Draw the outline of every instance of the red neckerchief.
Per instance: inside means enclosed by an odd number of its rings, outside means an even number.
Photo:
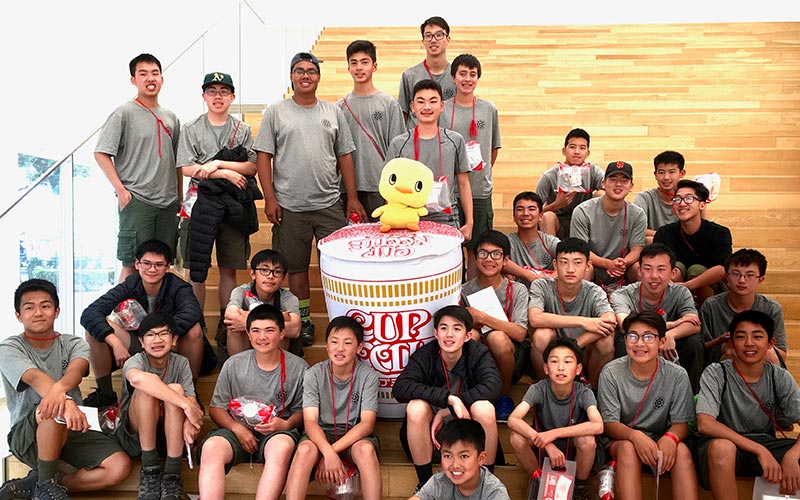
[[[172,136],[171,132],[169,129],[159,117],[155,114],[153,110],[148,107],[137,98],[134,100],[145,109],[148,110],[155,119],[157,124],[157,128],[158,148],[159,158],[163,157],[161,149],[162,143],[161,134],[160,132],[162,127],[171,140]]]
[[[437,125],[437,142],[439,150],[439,163],[440,177],[444,177],[443,168],[443,164],[441,143],[440,130]],[[415,126],[414,131],[414,159],[419,161],[419,154],[420,150],[419,139],[418,126]]]
[[[644,394],[640,402],[632,421],[629,425],[630,428],[633,428],[643,406],[644,402],[646,399],[655,377],[658,371],[659,363],[658,357],[656,357],[656,367],[651,377]]]
[[[666,287],[653,309],[653,311],[660,315],[664,315],[666,314],[665,310],[661,306],[664,299],[666,291]],[[643,284],[640,284],[639,289],[639,305],[638,312],[642,312],[644,303],[643,299],[642,290]]]
[[[732,364],[735,370],[749,391],[760,407],[763,412],[768,416],[777,430],[782,434],[783,438],[787,438],[786,434],[779,427],[774,416],[766,407],[755,392],[747,381],[744,376],[739,369],[735,361],[733,361]],[[774,402],[777,404],[777,401]],[[724,365],[723,368],[724,371]]]
[[[475,107],[476,99],[477,98],[473,97],[472,108],[472,118],[470,123],[469,132],[470,139],[475,140],[477,137],[478,132],[477,127],[475,116]],[[455,111],[457,104],[454,98],[451,116],[451,124],[450,129],[454,131],[454,117]]]
[[[333,423],[335,438],[338,442],[339,438],[337,424],[335,395],[334,390],[334,379],[332,363],[329,366],[329,374],[331,386],[331,395],[333,419]],[[357,362],[358,361],[354,360],[352,373],[351,373],[349,390],[347,402],[347,407],[345,429],[344,435],[349,431],[349,422],[351,407],[353,388],[354,376],[356,368]]]

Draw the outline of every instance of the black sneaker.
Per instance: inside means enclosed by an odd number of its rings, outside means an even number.
[[[301,328],[301,333],[302,343],[304,347],[308,347],[312,346],[314,342],[314,338],[315,326],[311,320],[302,321]]]
[[[33,500],[69,500],[66,487],[59,482],[58,475],[46,481],[37,484],[32,497]]]
[[[99,390],[96,390],[83,398],[83,405],[85,406],[97,408],[103,408],[107,406],[116,406],[118,401],[117,398],[117,394],[113,392],[109,394],[100,392]]]
[[[30,470],[27,477],[7,480],[0,488],[0,500],[30,500],[33,496],[36,485],[38,481],[38,474],[36,470]]]
[[[161,500],[162,482],[162,474],[160,466],[151,466],[149,467],[142,467],[140,471],[140,483],[138,489],[138,493],[137,500]]]
[[[164,474],[161,482],[160,499],[163,500],[184,500],[183,478],[178,474]]]

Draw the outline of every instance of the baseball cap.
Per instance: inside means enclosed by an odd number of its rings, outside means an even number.
[[[310,62],[315,65],[318,71],[320,70],[320,62],[317,57],[312,54],[308,52],[299,52],[293,56],[290,66],[290,71],[292,71],[297,63],[302,61],[306,61]]]
[[[622,161],[616,161],[608,164],[605,174],[604,179],[605,179],[614,174],[618,173],[622,174],[632,181],[633,177],[633,167],[629,163]]]
[[[232,77],[228,74],[220,72],[213,72],[205,75],[202,87],[203,91],[210,85],[218,84],[223,85],[229,87],[232,92],[236,91],[235,90],[232,79]]]

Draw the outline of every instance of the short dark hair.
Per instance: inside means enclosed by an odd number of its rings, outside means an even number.
[[[710,193],[707,187],[703,184],[699,182],[693,180],[687,179],[681,179],[678,183],[676,188],[676,192],[683,188],[688,188],[693,190],[701,202],[707,202],[709,198]]]
[[[724,262],[724,267],[727,274],[731,266],[740,266],[745,267],[755,263],[758,267],[760,276],[764,276],[767,269],[767,259],[761,252],[755,249],[743,248],[732,253]]]
[[[773,318],[767,314],[761,311],[751,309],[737,313],[730,322],[728,331],[732,339],[734,333],[740,324],[744,322],[752,323],[763,327],[767,334],[770,341],[774,338],[775,322]]]
[[[366,53],[371,59],[373,63],[377,61],[377,53],[375,45],[371,41],[365,40],[355,40],[348,45],[346,49],[346,56],[348,61],[355,54],[361,52]]]
[[[359,343],[363,342],[364,332],[363,325],[351,316],[341,315],[330,320],[326,329],[325,338],[326,342],[330,335],[334,330],[347,329],[351,330]]]
[[[412,95],[412,101],[417,93],[423,90],[435,90],[439,95],[441,100],[443,93],[441,85],[437,82],[431,79],[424,79],[419,81],[414,85]]]
[[[286,259],[281,253],[271,249],[263,249],[255,254],[250,261],[250,266],[251,270],[255,270],[262,263],[276,264],[281,267],[284,271],[287,270],[288,266]]]
[[[485,450],[486,435],[485,431],[480,423],[471,419],[456,418],[445,423],[436,435],[436,438],[442,447],[450,446],[460,441],[468,446],[474,447],[479,454]]]
[[[132,59],[129,63],[129,69],[131,77],[135,76],[136,66],[140,63],[144,62],[149,63],[153,63],[157,65],[160,72],[162,71],[162,67],[160,61],[156,57],[151,54],[147,53],[142,53]]]
[[[660,255],[666,255],[669,257],[671,268],[674,268],[676,263],[676,255],[672,249],[663,243],[656,242],[647,245],[641,250],[638,263],[639,261],[640,267],[644,258],[651,258]]]
[[[566,253],[579,253],[585,256],[587,260],[589,259],[590,249],[588,242],[576,237],[568,237],[558,243],[556,247],[556,257],[561,254]]]
[[[35,278],[23,282],[19,284],[15,291],[14,298],[14,303],[15,311],[19,313],[23,295],[26,293],[33,292],[42,291],[50,295],[52,301],[55,307],[58,308],[60,303],[56,287],[53,283],[47,280]]]
[[[478,78],[480,78],[482,74],[481,64],[477,57],[471,54],[464,53],[459,55],[452,61],[451,66],[451,76],[455,77],[459,67],[464,66],[469,69],[477,69]]]
[[[524,191],[517,194],[513,199],[512,208],[515,209],[517,203],[521,200],[525,200],[532,201],[537,204],[540,211],[542,210],[543,206],[543,201],[540,196],[536,193],[532,191]]]
[[[653,311],[643,311],[630,314],[624,320],[622,326],[623,334],[626,334],[633,323],[642,323],[656,329],[660,338],[665,336],[667,328],[664,318],[659,314]]]
[[[590,143],[590,135],[584,129],[580,128],[574,128],[566,135],[564,143],[564,148],[568,145],[570,138],[584,138],[587,142],[588,147]]]
[[[146,253],[152,253],[164,257],[168,264],[173,262],[173,253],[171,249],[167,244],[160,240],[155,239],[151,239],[141,243],[137,248],[135,254],[135,259],[140,260]]]
[[[170,314],[162,310],[156,311],[149,314],[142,320],[136,333],[138,337],[142,337],[147,332],[155,328],[167,326],[171,333],[175,336],[175,325],[173,319]]]
[[[450,34],[450,28],[448,23],[441,17],[437,16],[433,16],[425,20],[420,26],[420,32],[424,37],[425,26],[438,26],[443,28],[447,36],[451,35]]]
[[[570,349],[574,354],[578,363],[583,363],[583,349],[578,344],[576,340],[568,336],[562,336],[558,335],[546,346],[542,356],[545,363],[546,364],[551,351],[556,348],[562,347]]]
[[[477,238],[473,251],[476,256],[480,246],[485,243],[491,244],[498,247],[502,250],[504,257],[510,255],[510,243],[506,235],[496,230],[490,230],[485,232]]]
[[[658,167],[659,165],[672,164],[678,164],[680,172],[685,170],[685,160],[684,156],[680,153],[675,151],[668,150],[662,152],[655,156],[653,161],[654,165],[654,172]]]
[[[273,305],[263,303],[250,310],[246,320],[246,330],[249,331],[253,322],[259,320],[270,320],[276,323],[280,330],[285,330],[285,320],[282,311]]]
[[[433,316],[433,323],[434,329],[438,328],[439,324],[444,316],[451,317],[464,324],[467,331],[472,330],[473,319],[470,313],[464,306],[458,305],[448,305],[439,309]]]

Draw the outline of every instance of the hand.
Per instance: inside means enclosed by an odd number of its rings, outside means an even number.
[[[556,468],[563,468],[566,464],[566,458],[559,448],[553,444],[550,444],[545,447],[545,451],[550,459],[551,467]]]
[[[282,419],[276,416],[273,416],[268,423],[264,423],[260,424],[255,427],[255,431],[265,435],[269,434],[273,432],[289,430],[290,426],[287,420]]]
[[[671,470],[675,463],[678,445],[670,438],[666,436],[662,436],[657,443],[658,447],[662,452],[662,465],[658,473],[662,474]]]
[[[664,358],[670,361],[675,360],[678,356],[676,349],[676,342],[674,336],[670,334],[665,335],[665,343],[660,347],[660,351]]]
[[[616,326],[616,321],[609,317],[587,318],[583,318],[583,323],[582,327],[584,331],[604,336],[612,335]]]
[[[698,327],[701,326],[701,322],[698,316],[692,314],[688,314],[683,316],[672,322],[667,323],[667,330],[674,328],[683,323],[688,323]]]
[[[453,411],[457,418],[471,419],[471,417],[468,410],[461,399],[457,396],[451,395],[448,398],[448,403],[453,407]]]
[[[473,319],[473,328],[478,329],[482,327],[485,322],[486,314],[482,311],[473,307],[467,307],[467,309],[470,313]]]
[[[112,345],[112,353],[116,361],[118,368],[122,368],[126,360],[130,358],[130,354],[125,346],[120,342]]]
[[[764,447],[756,454],[763,471],[763,479],[772,483],[777,483],[782,481],[782,468],[781,466],[774,457],[771,452]]]
[[[86,415],[80,410],[75,402],[69,399],[69,402],[64,406],[63,417],[66,422],[67,429],[72,431],[85,432],[89,429],[89,424]]]
[[[618,278],[619,277],[624,276],[627,266],[623,258],[619,257],[619,258],[609,260],[609,267],[607,268],[607,272],[610,277]]]
[[[569,206],[572,202],[577,192],[558,192],[554,201],[551,207],[555,210]]]
[[[231,170],[222,170],[224,178],[233,184],[241,190],[244,190],[247,184],[247,180],[245,176],[235,171]]]
[[[657,466],[658,462],[658,445],[649,437],[641,431],[633,431],[633,436],[631,439],[635,447],[638,457],[642,463],[652,466]]]
[[[185,397],[186,402],[183,408],[187,423],[199,431],[202,426],[204,417],[204,413],[194,397]]]
[[[200,429],[192,425],[188,420],[184,420],[183,427],[183,437],[184,441],[190,445],[192,445],[197,437],[199,433]]]
[[[123,188],[117,192],[118,202],[120,212],[125,208],[132,199],[132,195],[127,189]]]
[[[249,453],[252,453],[256,451],[258,445],[258,441],[253,433],[248,428],[241,424],[237,423],[232,429],[237,438],[245,451]]]
[[[785,491],[795,492],[800,489],[800,463],[798,463],[798,457],[789,452],[784,455],[781,464],[782,473],[781,488]]]
[[[367,214],[357,197],[348,197],[346,209],[346,214],[356,213],[358,216],[361,222],[370,222]]]
[[[346,478],[346,471],[344,465],[339,456],[334,452],[332,450],[329,454],[325,454],[321,457],[317,467],[317,481],[324,484],[341,484]]]
[[[63,416],[67,400],[66,395],[60,387],[57,384],[52,386],[52,387],[41,401],[38,410],[40,415],[43,420],[48,420],[58,416]]]
[[[233,313],[225,312],[224,322],[229,332],[240,333],[246,333],[246,319],[248,312],[240,309]]]
[[[445,419],[449,414],[449,410],[443,409],[437,412],[432,420],[431,427],[431,439],[436,449],[440,449],[441,445],[436,438],[436,435],[443,425]]]
[[[465,241],[467,241],[471,240],[472,236],[473,224],[471,223],[467,223],[465,224],[459,228],[459,230],[462,234],[464,237]]]
[[[218,160],[213,160],[202,165],[198,165],[198,167],[195,171],[194,177],[202,180],[211,178],[209,176],[219,169],[220,161]]]
[[[716,346],[717,345],[722,344],[730,340],[730,333],[726,332],[721,335],[713,340],[712,341],[712,345]]]
[[[270,222],[276,225],[280,225],[282,218],[282,211],[280,207],[276,198],[271,197],[266,199],[265,200],[265,213],[267,217]]]
[[[548,445],[554,442],[556,438],[551,431],[538,432],[535,437],[532,439],[532,443],[536,446],[540,448],[544,448]]]

